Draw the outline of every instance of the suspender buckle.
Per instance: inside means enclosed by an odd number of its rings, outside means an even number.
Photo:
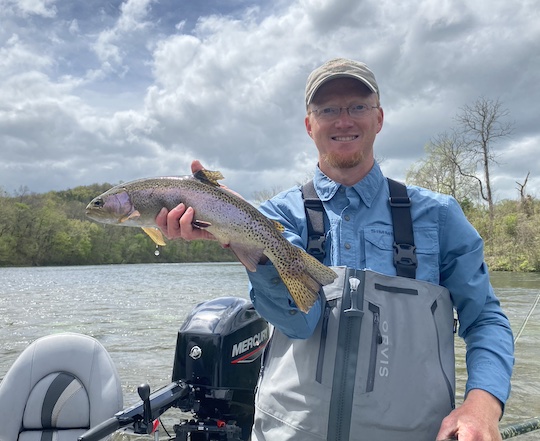
[[[406,208],[411,206],[411,201],[409,197],[406,197],[394,196],[389,198],[389,203],[391,207],[395,207],[402,208],[400,207]]]
[[[320,260],[325,257],[325,236],[313,235],[308,238],[308,242],[306,251],[314,257]]]
[[[305,197],[304,200],[304,204],[305,208],[306,208],[318,211],[323,212],[324,210],[321,200],[319,199]]]
[[[417,269],[418,263],[416,255],[416,248],[414,245],[406,244],[398,244],[394,242],[393,246],[394,250],[394,264],[397,268],[398,266],[405,267],[404,269],[413,271]]]

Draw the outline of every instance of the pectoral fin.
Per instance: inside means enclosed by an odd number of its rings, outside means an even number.
[[[142,229],[157,245],[161,246],[165,246],[166,244],[164,240],[163,236],[160,230],[156,228],[152,227],[142,227]]]
[[[140,218],[140,212],[137,210],[135,210],[127,216],[122,217],[119,221],[120,224],[129,220],[136,220]]]

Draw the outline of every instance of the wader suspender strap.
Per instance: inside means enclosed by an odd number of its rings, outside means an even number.
[[[311,180],[301,187],[301,191],[303,197],[308,229],[308,242],[306,251],[321,262],[323,262],[325,255],[325,236],[324,219],[325,213],[322,202],[319,198],[314,187],[313,180]]]
[[[398,182],[388,178],[390,197],[389,201],[391,209],[394,234],[394,263],[398,276],[412,278],[416,277],[417,260],[410,211],[411,201],[407,194],[406,186]],[[307,252],[322,262],[325,255],[325,242],[324,219],[325,214],[323,205],[315,191],[313,179],[302,186],[301,191],[303,197],[308,229],[308,241]]]
[[[416,279],[416,269],[418,265],[416,254],[416,248],[414,244],[414,240],[412,222],[410,211],[411,202],[408,196],[406,186],[394,180],[387,178],[389,186],[390,196],[389,201],[391,209],[394,234],[394,264],[398,276]]]

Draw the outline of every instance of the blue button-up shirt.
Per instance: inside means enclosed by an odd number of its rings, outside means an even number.
[[[464,215],[454,198],[409,185],[408,192],[411,202],[411,211],[418,264],[416,278],[444,286],[450,291],[459,319],[459,333],[467,343],[467,365],[468,373],[467,390],[478,388],[488,391],[504,403],[508,399],[513,362],[513,338],[509,323],[492,289],[483,255],[483,241]],[[354,186],[346,187],[328,178],[317,168],[314,178],[315,189],[324,206],[327,215],[325,264],[370,269],[384,274],[395,275],[396,271],[393,262],[393,233],[388,184],[376,163],[369,174]],[[273,265],[259,266],[256,273],[248,273],[251,284],[251,298],[258,312],[283,333],[292,338],[309,338],[318,323],[321,313],[320,301],[306,314],[299,311]],[[285,228],[285,237],[295,245],[306,249],[308,235],[302,195],[299,186],[278,194],[259,208],[267,217],[279,221]]]

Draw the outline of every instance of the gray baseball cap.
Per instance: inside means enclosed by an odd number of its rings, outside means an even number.
[[[313,71],[309,76],[307,80],[305,93],[306,107],[312,102],[313,98],[320,87],[328,81],[338,78],[351,78],[359,80],[369,88],[373,92],[379,96],[379,89],[373,72],[368,68],[366,64],[352,60],[343,58],[336,58],[328,61]]]

